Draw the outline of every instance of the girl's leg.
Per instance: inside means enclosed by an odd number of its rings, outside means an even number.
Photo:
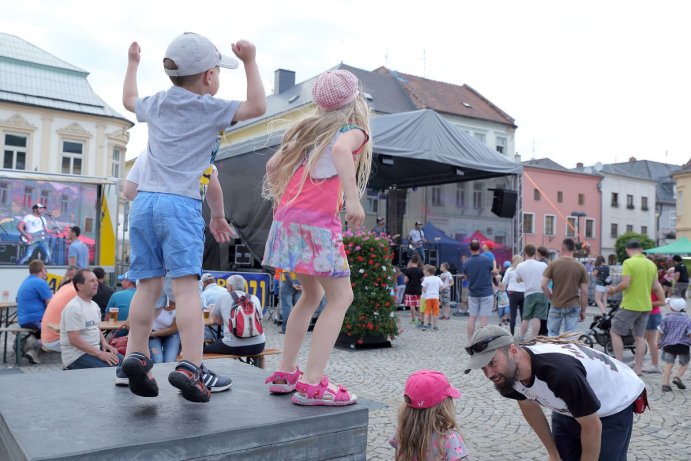
[[[595,297],[595,301],[602,315],[606,312],[605,305],[603,301],[603,297],[607,294],[596,290]]]
[[[313,283],[319,283],[326,293],[327,303],[313,330],[312,341],[307,363],[303,374],[302,381],[312,385],[319,383],[323,375],[328,360],[342,326],[345,314],[353,300],[353,293],[349,277],[335,278],[319,278],[309,277]],[[307,289],[303,289],[303,297],[305,297]],[[290,329],[293,315],[288,323]],[[317,300],[317,304],[321,298],[321,294]],[[286,334],[286,342],[290,335]],[[295,369],[285,370],[281,371],[292,371]],[[308,324],[305,322],[305,331]],[[310,317],[306,317],[308,323]]]
[[[197,277],[191,275],[172,279],[172,286],[177,306],[181,306],[176,310],[176,319],[179,330],[179,334],[182,345],[182,354],[185,359],[198,367],[202,364],[203,339],[203,334],[199,334],[204,330],[201,301]]]
[[[287,327],[285,335],[282,358],[277,370],[290,373],[294,372],[297,366],[297,356],[310,324],[313,315],[319,305],[324,294],[324,290],[316,277],[300,274],[296,275],[302,286],[302,291],[299,299],[293,307],[287,320]],[[317,323],[318,327],[324,316],[328,316],[330,301],[336,294],[330,295],[327,291],[327,305]],[[312,349],[314,349],[317,327],[314,327]],[[317,380],[309,384],[316,384],[321,378],[321,373]],[[350,289],[349,277],[345,279]]]
[[[139,352],[148,356],[149,354],[149,338],[153,322],[154,306],[161,294],[163,287],[163,277],[139,280],[136,292],[131,302],[128,318],[129,326],[130,327],[126,355],[127,357],[133,352]]]
[[[658,367],[658,355],[657,338],[657,330],[645,330],[645,339],[647,343],[651,359],[651,365],[656,368]]]

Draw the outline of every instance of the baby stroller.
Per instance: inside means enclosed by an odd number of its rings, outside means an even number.
[[[579,337],[579,341],[592,348],[595,343],[603,347],[606,354],[614,357],[614,352],[610,334],[611,322],[614,315],[619,306],[615,306],[607,313],[595,316],[590,326],[590,330]],[[630,331],[626,336],[622,336],[624,349],[629,349],[633,354],[635,351],[635,340]]]

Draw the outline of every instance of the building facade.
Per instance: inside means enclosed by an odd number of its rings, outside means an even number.
[[[675,199],[676,203],[675,224],[676,238],[685,237],[691,240],[691,207],[690,203],[691,193],[691,161],[690,161],[672,175],[675,185]]]
[[[602,201],[599,187],[602,177],[598,175],[578,172],[567,169],[548,159],[537,159],[524,162],[522,201],[523,205],[522,218],[524,243],[539,246],[545,246],[551,253],[558,254],[563,240],[568,237],[581,244],[584,250],[580,255],[593,257],[599,255],[601,250],[601,239],[600,224],[602,209]]]

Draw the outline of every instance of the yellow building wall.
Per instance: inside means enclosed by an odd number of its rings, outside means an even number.
[[[691,171],[677,173],[673,175],[676,182],[676,192],[677,196],[676,211],[676,238],[685,237],[691,240]]]

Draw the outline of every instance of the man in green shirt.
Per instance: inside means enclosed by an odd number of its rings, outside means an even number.
[[[645,352],[645,329],[649,314],[652,309],[651,293],[654,285],[657,280],[657,270],[655,264],[644,256],[640,242],[631,239],[626,245],[626,252],[629,258],[623,262],[622,279],[618,285],[609,287],[609,294],[623,292],[621,304],[612,321],[610,334],[616,360],[623,361],[623,343],[622,336],[628,335],[631,330],[635,339],[635,352],[634,371],[640,376]]]

